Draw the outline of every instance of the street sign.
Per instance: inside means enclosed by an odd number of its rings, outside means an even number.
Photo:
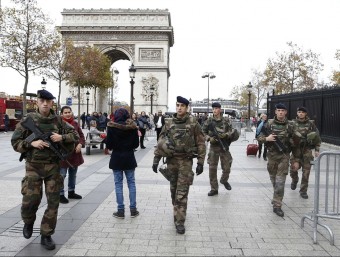
[[[72,104],[72,97],[68,97],[67,99],[66,97],[66,105],[71,106]]]

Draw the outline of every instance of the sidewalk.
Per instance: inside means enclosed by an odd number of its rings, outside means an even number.
[[[137,205],[140,215],[132,220],[127,207],[125,220],[115,219],[112,214],[116,209],[113,174],[108,167],[109,157],[100,150],[94,149],[89,157],[84,154],[85,163],[79,167],[76,191],[83,196],[83,200],[70,200],[70,204],[60,204],[58,221],[56,231],[53,238],[57,244],[56,250],[48,251],[41,247],[39,231],[41,218],[45,208],[46,200],[44,196],[38,215],[32,238],[27,240],[22,235],[23,224],[20,217],[21,196],[20,191],[20,183],[24,173],[24,163],[18,162],[19,154],[13,151],[10,145],[11,132],[6,134],[0,133],[1,160],[0,181],[1,192],[0,199],[0,256],[128,256],[275,256],[340,256],[340,224],[335,221],[327,221],[335,235],[335,246],[330,245],[327,234],[321,227],[318,236],[318,244],[313,244],[311,223],[307,221],[304,228],[300,229],[300,221],[302,216],[313,209],[314,171],[310,176],[309,200],[301,199],[297,190],[293,191],[289,188],[291,179],[287,176],[283,210],[286,215],[282,218],[274,214],[270,203],[272,198],[272,188],[266,168],[267,162],[254,156],[246,156],[247,139],[252,142],[255,133],[248,133],[232,144],[230,149],[233,157],[232,173],[229,181],[233,189],[227,192],[222,185],[217,196],[207,197],[209,190],[208,166],[205,162],[203,174],[196,177],[189,193],[186,227],[186,235],[177,235],[174,226],[169,184],[160,173],[156,174],[151,169],[156,138],[150,136],[146,142],[146,149],[135,151],[138,164],[136,171]],[[128,188],[124,185],[125,204],[128,208]],[[327,145],[322,147],[323,151],[329,149]]]

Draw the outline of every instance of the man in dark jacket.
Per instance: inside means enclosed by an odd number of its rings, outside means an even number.
[[[165,119],[163,115],[162,116],[162,111],[160,111],[162,110],[158,111],[158,115],[155,115],[154,120],[155,128],[157,135],[157,142],[159,138],[159,135],[162,129],[165,124]]]
[[[115,122],[110,121],[108,124],[106,143],[108,149],[112,151],[109,168],[113,170],[115,185],[116,198],[118,210],[112,214],[114,217],[122,219],[125,217],[125,210],[123,194],[123,174],[125,173],[129,190],[130,204],[130,213],[132,218],[133,218],[139,215],[136,206],[136,197],[135,174],[135,168],[138,166],[134,154],[134,149],[139,146],[138,128],[133,120],[131,120],[127,110],[123,108],[119,108],[114,112]]]

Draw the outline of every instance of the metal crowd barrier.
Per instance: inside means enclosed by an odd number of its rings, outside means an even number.
[[[320,222],[320,218],[324,221],[327,219],[340,220],[339,204],[340,192],[340,151],[326,151],[321,153],[314,163],[315,177],[314,200],[314,208],[312,212],[304,215],[301,220],[301,227],[304,228],[304,220],[307,218],[313,222],[313,240],[315,245],[317,243],[317,239],[318,225],[325,228],[328,232],[330,236],[330,244],[334,246],[334,235],[330,227]]]

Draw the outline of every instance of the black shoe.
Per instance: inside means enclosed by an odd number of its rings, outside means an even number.
[[[277,214],[278,216],[283,217],[284,215],[284,213],[280,207],[274,207],[273,210],[273,212]]]
[[[68,191],[68,198],[71,199],[82,199],[82,196],[81,196],[77,194],[73,191]]]
[[[261,154],[260,155],[259,153],[258,158],[261,158]]]
[[[33,228],[34,224],[24,224],[23,231],[23,236],[27,239],[31,238],[33,232]]]
[[[93,145],[92,148],[99,148],[95,145]]]
[[[139,215],[139,211],[136,210],[138,209],[132,209],[130,210],[131,216],[131,218],[134,218],[138,216]]]
[[[231,186],[227,181],[224,185],[227,190],[231,190],[233,188]]]
[[[60,203],[65,204],[69,203],[69,201],[64,195],[60,195]]]
[[[184,234],[185,233],[185,229],[184,225],[176,225],[176,230],[178,234]]]
[[[305,192],[300,192],[300,196],[304,199],[308,199],[308,194]]]
[[[208,194],[208,196],[211,196],[218,195],[218,191],[216,190],[211,190]]]
[[[291,185],[291,189],[294,190],[297,188],[297,183],[292,182]]]
[[[264,161],[267,161],[267,158],[265,157],[263,157]]]
[[[123,211],[118,211],[113,213],[113,217],[121,219],[124,219],[125,217],[125,215]]]
[[[141,149],[145,149],[146,147],[145,146],[141,146]]]
[[[42,234],[41,239],[41,243],[47,250],[51,250],[55,249],[55,244],[52,238],[50,237],[52,236],[43,236]]]

